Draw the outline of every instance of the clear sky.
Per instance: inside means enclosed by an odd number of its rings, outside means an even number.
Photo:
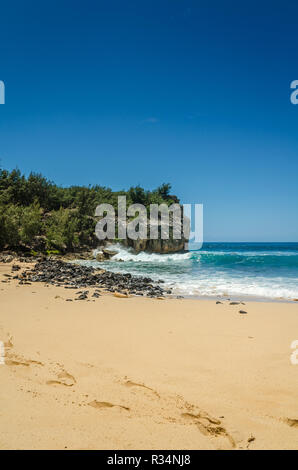
[[[298,241],[298,107],[290,103],[290,83],[298,77],[298,0],[234,0],[107,0],[11,1],[0,5],[0,79],[6,84],[6,104],[0,106],[0,157],[2,167],[9,169],[16,167],[27,174],[33,169],[59,184],[99,184],[121,190],[139,184],[149,190],[164,182],[171,182],[175,194],[185,203],[204,203],[205,241]]]

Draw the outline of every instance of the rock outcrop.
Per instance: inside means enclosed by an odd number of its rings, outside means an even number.
[[[163,226],[160,217],[155,226],[156,233],[158,233],[158,238],[153,239],[150,234],[150,230],[148,225],[147,232],[147,239],[141,239],[134,240],[130,238],[121,241],[122,244],[127,247],[132,248],[137,252],[144,251],[151,253],[158,253],[162,254],[179,252],[183,251],[187,251],[187,246],[190,230],[190,223],[189,218],[183,216],[183,207],[181,206],[181,217],[180,221],[181,225],[181,238],[175,238],[173,226],[173,216],[170,212],[168,232]]]
[[[171,239],[165,240],[159,239],[155,240],[147,239],[143,239],[135,240],[127,239],[123,241],[124,246],[132,248],[137,252],[144,251],[152,253],[160,253],[162,254],[179,252],[187,250],[185,246],[188,241],[184,238],[180,239]]]
[[[129,295],[133,295],[159,298],[172,293],[171,289],[160,287],[161,280],[157,283],[152,279],[148,277],[138,276],[134,276],[128,273],[115,273],[97,269],[93,267],[74,264],[55,259],[49,258],[35,264],[30,270],[25,270],[12,278],[18,280],[20,285],[27,284],[33,282],[41,282],[70,289],[77,289],[93,287],[114,293],[117,292],[119,297],[126,297]],[[77,291],[78,297],[74,300],[87,300],[89,291]],[[96,291],[97,295],[91,297],[100,297],[100,291]]]

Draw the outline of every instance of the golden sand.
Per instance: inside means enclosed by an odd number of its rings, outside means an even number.
[[[290,363],[291,342],[298,338],[298,303],[265,303],[247,302],[243,305],[218,304],[214,301],[175,299],[123,298],[105,294],[93,301],[65,301],[75,297],[75,291],[36,283],[20,286],[16,281],[0,282],[0,340],[5,343],[5,365],[0,365],[0,449],[274,449],[298,449],[298,367]],[[10,265],[0,265],[0,281],[8,279],[3,274],[10,272]],[[238,314],[240,309],[246,310],[248,314]]]

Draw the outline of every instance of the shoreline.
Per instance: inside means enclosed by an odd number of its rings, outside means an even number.
[[[294,303],[298,302],[297,293],[293,291],[290,295],[276,297],[267,295],[265,296],[251,293],[247,294],[241,292],[237,293],[228,293],[230,289],[223,289],[222,293],[219,292],[214,294],[212,292],[204,294],[196,293],[187,293],[184,288],[166,278],[163,278],[162,273],[158,276],[153,274],[149,271],[138,272],[130,269],[117,269],[114,262],[109,266],[110,261],[107,259],[103,262],[99,262],[93,257],[91,252],[73,253],[69,253],[65,255],[46,255],[41,253],[37,256],[32,254],[29,256],[24,253],[19,253],[11,251],[0,252],[0,265],[3,258],[10,257],[12,262],[23,263],[28,266],[45,260],[51,260],[78,266],[87,267],[91,267],[96,271],[106,272],[112,276],[115,275],[123,278],[127,275],[136,280],[141,279],[150,279],[151,283],[165,291],[171,291],[170,298],[181,298],[199,300],[232,301],[236,301],[270,303]],[[189,253],[193,252],[197,252],[197,250],[189,250]],[[162,295],[168,297],[169,292]],[[256,243],[253,245],[262,245],[262,243]],[[242,241],[237,244],[242,246]],[[275,243],[279,246],[282,243]],[[236,253],[227,253],[232,255]],[[296,246],[295,242],[291,243]],[[289,246],[289,243],[284,244]],[[6,264],[9,265],[11,261]],[[273,287],[271,290],[274,291]]]
[[[236,295],[232,295],[227,298],[220,296],[191,296],[183,295],[183,298],[186,299],[216,301],[228,302],[231,301],[246,302],[269,303],[275,303],[298,304],[298,300],[285,299],[277,298],[270,298],[258,297],[243,295],[241,297]]]
[[[297,393],[298,368],[290,363],[291,343],[298,334],[298,304],[249,302],[243,307],[248,314],[239,314],[239,306],[207,300],[134,297],[118,298],[111,293],[104,293],[93,301],[65,301],[76,296],[75,290],[39,283],[19,285],[14,280],[0,284],[1,319],[0,324],[0,340],[5,343],[5,365],[0,365],[1,397],[0,449],[157,449],[297,449],[298,435]],[[0,280],[7,280],[5,276],[12,266],[0,264]]]
[[[180,298],[198,300],[223,301],[239,301],[250,302],[279,303],[294,303],[298,302],[298,299],[296,300],[288,298],[274,298],[258,296],[243,294],[241,295],[235,294],[223,296],[217,295],[212,296],[210,295],[190,295],[179,292],[175,292],[172,285],[163,280],[166,287],[173,290],[170,298]],[[69,262],[80,265],[87,266],[81,263],[87,260],[76,259],[69,261],[65,258],[64,262]],[[108,272],[119,274],[123,274],[123,271],[112,270],[106,269],[106,262],[104,269]],[[142,274],[135,274],[132,276],[138,277],[142,277]],[[154,283],[159,284],[158,280],[153,280]],[[91,259],[87,261],[92,261]]]
[[[158,288],[163,298],[176,299],[203,300],[226,302],[240,302],[280,303],[293,304],[298,303],[298,299],[284,298],[265,297],[254,295],[250,295],[244,294],[240,295],[236,294],[216,295],[190,295],[179,292],[175,292],[173,285],[161,279],[155,280],[147,276],[140,274],[131,274],[127,272],[106,269],[106,263],[104,268],[97,266],[82,264],[82,261],[86,261],[88,260],[76,259],[70,259],[62,257],[49,257],[43,256],[36,260],[33,257],[25,262],[23,257],[18,258],[14,257],[12,261],[3,263],[0,259],[0,266],[9,268],[8,267],[17,263],[25,273],[27,269],[34,269],[36,265],[47,263],[60,263],[64,265],[79,266],[85,269],[87,266],[87,270],[91,268],[95,274],[100,273],[105,273],[109,276],[114,276],[119,277],[122,281],[127,275],[131,279],[137,282],[141,280],[145,280],[157,289],[157,297],[158,295]],[[137,296],[153,296],[141,292],[142,288],[138,293],[134,293],[130,294],[127,290],[128,295]],[[117,285],[113,291],[117,292]],[[18,275],[18,271],[13,274]],[[121,288],[118,293],[122,292]],[[33,282],[30,278],[29,281]],[[68,283],[66,282],[65,288]]]

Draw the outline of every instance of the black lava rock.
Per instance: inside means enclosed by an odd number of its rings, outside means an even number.
[[[125,290],[127,293],[137,295],[145,295],[151,297],[160,297],[173,292],[169,289],[165,290],[154,282],[151,278],[138,276],[134,276],[128,273],[124,274],[105,271],[99,272],[93,267],[70,263],[55,259],[47,259],[36,263],[33,269],[27,271],[21,274],[19,278],[21,284],[32,282],[41,282],[70,289],[74,289],[90,287],[99,287],[111,292],[117,292]],[[89,290],[76,292],[80,296],[75,300],[86,300],[88,296]],[[101,295],[98,293],[92,297],[97,297]]]

